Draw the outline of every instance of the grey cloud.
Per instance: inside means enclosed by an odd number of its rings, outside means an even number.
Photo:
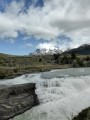
[[[81,29],[79,30],[86,28],[90,28],[90,20],[82,21],[84,20],[78,21],[64,20],[60,21],[62,20],[57,20],[59,21],[55,21],[52,23],[50,24],[54,27],[57,27],[58,29],[63,31],[64,32],[71,32]]]

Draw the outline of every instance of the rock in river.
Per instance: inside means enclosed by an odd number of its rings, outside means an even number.
[[[20,85],[2,86],[1,84],[0,89],[0,120],[7,120],[15,116],[24,112],[29,109],[30,109],[34,106],[39,104],[39,102],[36,94],[35,93],[35,84],[33,83],[29,83]]]

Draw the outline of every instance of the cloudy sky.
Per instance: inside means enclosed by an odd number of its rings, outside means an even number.
[[[67,50],[65,49],[81,46],[79,45],[90,43],[90,0],[0,0],[0,52],[12,54],[23,55],[27,54],[31,52],[35,51],[35,49],[40,48],[40,49],[45,48],[50,49],[59,48],[63,50]]]

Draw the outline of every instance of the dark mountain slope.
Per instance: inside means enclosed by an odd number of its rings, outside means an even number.
[[[90,45],[88,44],[83,44],[85,45],[81,45],[80,47],[69,50],[64,52],[65,54],[69,54],[74,53],[84,55],[89,55],[90,53]]]

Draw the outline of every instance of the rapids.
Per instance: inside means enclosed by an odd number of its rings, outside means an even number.
[[[86,108],[90,106],[90,68],[77,68],[73,69],[73,68],[71,69],[65,69],[57,70],[53,70],[49,72],[46,72],[34,74],[30,74],[24,75],[20,77],[10,80],[8,80],[0,81],[0,84],[6,84],[8,85],[13,84],[32,83],[36,83],[36,93],[38,96],[40,103],[40,105],[32,108],[33,109],[29,110],[22,114],[17,116],[10,120],[72,120],[73,117],[78,114],[81,110]]]

